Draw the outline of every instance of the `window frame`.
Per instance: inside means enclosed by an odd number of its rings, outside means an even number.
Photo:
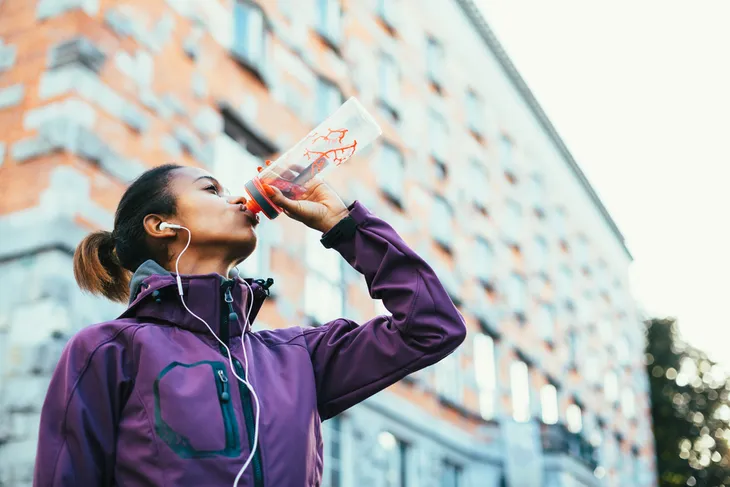
[[[343,12],[341,0],[315,0],[316,4],[315,8],[316,12],[316,17],[315,30],[322,39],[331,49],[339,54],[339,50],[342,43],[344,31],[342,22]],[[336,19],[333,22],[332,15]]]
[[[472,135],[479,141],[483,141],[485,129],[484,111],[482,98],[478,95],[474,89],[468,89],[466,93],[466,100],[467,126]]]
[[[315,123],[318,124],[322,122],[341,106],[345,100],[341,89],[334,81],[322,76],[318,76],[316,84]],[[338,101],[333,105],[331,97],[335,98]],[[323,101],[323,96],[328,99]]]
[[[453,235],[454,211],[451,205],[442,195],[434,194],[433,201],[432,217],[429,225],[431,236],[436,243],[444,250],[449,253],[452,253],[453,241],[451,238]],[[443,219],[440,215],[436,215],[436,208],[442,208],[446,211],[447,215],[443,215]],[[442,224],[446,224],[447,221],[449,226],[439,226]]]
[[[269,58],[270,38],[270,24],[265,12],[259,4],[251,0],[235,0],[232,14],[233,30],[233,37],[230,52],[239,64],[254,75],[260,81],[265,84],[265,72]],[[246,11],[246,31],[241,34],[240,13]],[[248,44],[254,37],[257,42],[257,51],[252,51]],[[261,32],[249,32],[253,21]],[[256,17],[248,17],[252,13],[257,13]]]
[[[427,78],[437,92],[441,93],[443,89],[443,81],[445,78],[445,53],[443,44],[434,35],[428,34],[426,37],[426,72]]]
[[[399,147],[387,140],[383,140],[380,146],[380,154],[376,163],[376,178],[378,187],[387,200],[402,210],[404,207],[404,200],[403,196],[405,192],[406,176],[405,157]],[[393,174],[397,175],[398,184],[393,184]],[[385,157],[387,153],[394,157]]]
[[[518,359],[514,359],[510,365],[510,369],[509,374],[512,409],[512,416],[515,421],[520,422],[529,422],[532,417],[530,391],[530,367],[525,361]],[[524,384],[520,384],[525,390],[520,392],[524,393],[524,398],[518,397],[517,389],[515,386],[515,374],[522,375],[519,379],[524,379]],[[518,410],[519,399],[524,399],[525,403],[520,405]]]
[[[388,111],[389,115],[395,120],[399,120],[399,108],[398,104],[401,94],[401,73],[396,58],[391,54],[381,50],[378,60],[378,83],[379,99],[384,108]]]
[[[540,392],[541,421],[545,424],[557,424],[560,419],[560,407],[558,389],[552,382],[548,382],[541,387]],[[546,419],[546,410],[545,406],[548,399],[551,403],[552,407],[554,404],[554,412],[550,417]],[[546,391],[551,391],[552,396],[546,398]]]
[[[472,341],[472,346],[474,353],[473,364],[476,384],[478,392],[479,410],[480,417],[485,420],[491,420],[495,418],[496,413],[498,389],[497,386],[497,340],[491,335],[487,333],[475,332]],[[481,340],[486,346],[486,348],[479,345]],[[487,351],[490,357],[484,356]]]

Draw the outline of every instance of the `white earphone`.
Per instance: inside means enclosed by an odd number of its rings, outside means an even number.
[[[250,454],[246,461],[236,476],[233,486],[237,487],[241,477],[253,458],[258,445],[260,406],[258,396],[253,387],[248,381],[240,377],[236,372],[233,364],[231,352],[229,348],[216,334],[208,323],[190,310],[184,300],[182,282],[179,271],[179,261],[190,245],[192,235],[190,230],[183,226],[166,222],[162,222],[159,226],[160,229],[182,229],[188,232],[188,241],[185,247],[176,260],[175,266],[177,287],[181,302],[188,313],[203,323],[220,344],[225,348],[229,359],[229,364],[231,372],[240,382],[246,386],[253,396],[256,407],[255,416],[254,441]],[[248,287],[249,295],[249,304],[244,323],[244,328],[241,335],[241,343],[244,357],[245,371],[249,370],[244,338],[245,333],[250,327],[249,319],[253,304],[253,292],[249,284],[244,279],[239,280]]]

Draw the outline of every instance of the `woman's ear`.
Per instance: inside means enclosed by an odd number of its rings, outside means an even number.
[[[154,214],[148,214],[143,221],[143,225],[147,234],[154,238],[171,238],[177,236],[177,230],[170,228],[160,228],[161,224],[165,221],[160,215]]]

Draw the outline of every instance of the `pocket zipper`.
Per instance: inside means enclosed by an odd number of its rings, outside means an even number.
[[[217,371],[218,377],[221,383],[221,391],[219,397],[222,402],[228,402],[230,399],[230,394],[228,390],[228,379],[220,368]]]

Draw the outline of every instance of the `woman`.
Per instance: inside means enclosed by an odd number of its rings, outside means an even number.
[[[335,250],[366,279],[372,298],[381,299],[393,316],[379,316],[361,325],[342,318],[315,328],[300,327],[254,332],[249,328],[267,296],[271,282],[235,278],[235,267],[255,250],[257,217],[245,208],[246,198],[225,196],[219,183],[204,170],[167,164],[147,171],[126,190],[117,209],[113,232],[94,232],[81,241],[74,256],[75,276],[80,288],[130,305],[118,319],[82,329],[67,343],[52,379],[42,411],[34,486],[213,486],[234,484],[258,487],[307,487],[321,484],[323,462],[320,424],[413,372],[442,360],[463,342],[466,332],[465,323],[431,268],[411,250],[389,225],[372,215],[358,202],[347,208],[327,185],[314,182],[305,201],[291,201],[274,188],[270,195],[288,216],[323,234],[322,244]]]

